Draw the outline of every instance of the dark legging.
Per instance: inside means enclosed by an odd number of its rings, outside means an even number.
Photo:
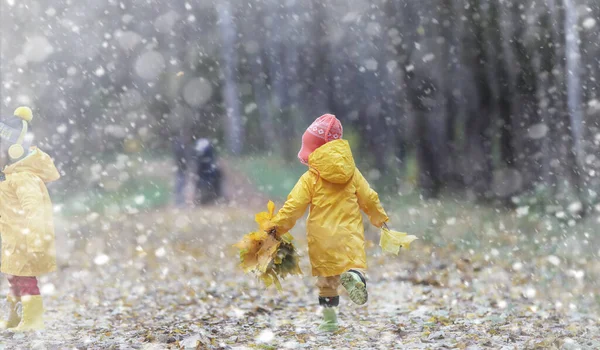
[[[8,279],[10,286],[10,292],[12,295],[17,297],[33,295],[41,295],[38,287],[38,282],[36,277],[29,277],[15,276],[9,275]]]

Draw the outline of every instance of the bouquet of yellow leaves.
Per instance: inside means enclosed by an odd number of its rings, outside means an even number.
[[[274,215],[275,207],[273,202],[269,200],[268,207],[268,211],[259,213],[254,217],[259,226],[259,230],[245,235],[241,240],[233,246],[239,249],[240,267],[247,273],[251,272],[256,274],[265,284],[268,287],[274,284],[279,291],[283,290],[279,280],[291,275],[301,275],[302,272],[299,266],[299,257],[295,248],[292,235],[287,232],[276,237],[275,235],[267,232],[270,228],[270,222]]]

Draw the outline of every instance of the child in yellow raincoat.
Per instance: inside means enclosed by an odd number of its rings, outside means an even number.
[[[377,193],[371,189],[367,181],[356,167],[348,142],[342,139],[343,131],[341,123],[335,116],[327,114],[318,118],[308,129],[303,136],[301,149],[298,156],[301,162],[307,165],[309,169],[296,184],[283,207],[272,220],[273,231],[279,234],[288,232],[310,207],[307,228],[308,249],[313,275],[317,277],[317,286],[319,290],[319,302],[323,309],[324,322],[318,327],[323,331],[337,331],[338,325],[335,309],[339,304],[338,288],[340,284],[346,289],[351,300],[355,303],[361,305],[366,303],[368,298],[364,271],[367,267],[366,259],[363,220],[361,210],[365,212],[374,226],[382,227],[389,219],[381,205]]]
[[[35,147],[28,148],[25,139],[29,123],[32,119],[31,109],[20,108],[15,111],[14,116],[0,119],[0,138],[3,160],[7,146],[10,164],[3,169],[3,179],[0,183],[0,230],[2,245],[0,271],[7,275],[10,286],[8,298],[9,313],[5,322],[0,323],[0,329],[8,329],[12,331],[38,330],[44,328],[42,299],[38,285],[37,276],[56,271],[56,259],[52,204],[45,184],[57,180],[60,176],[50,156]],[[17,311],[19,301],[22,305],[22,312],[20,316]]]

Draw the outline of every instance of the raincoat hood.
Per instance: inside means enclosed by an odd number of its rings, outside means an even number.
[[[356,167],[348,141],[344,140],[338,140],[329,142],[318,148],[309,156],[309,166],[313,171],[317,172],[319,176],[330,183],[343,184],[351,180],[355,173]]]
[[[6,167],[3,171],[4,174],[8,175],[20,173],[30,173],[40,178],[45,183],[53,182],[59,179],[61,177],[50,156],[36,147],[32,147],[29,154],[24,158]]]

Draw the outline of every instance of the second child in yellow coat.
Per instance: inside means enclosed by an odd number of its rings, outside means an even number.
[[[307,222],[307,233],[308,247],[313,276],[318,276],[319,302],[324,308],[324,321],[319,328],[323,331],[337,331],[337,317],[334,309],[339,303],[338,287],[342,284],[353,302],[363,305],[367,300],[367,290],[363,271],[367,268],[362,210],[366,213],[374,226],[380,227],[389,220],[380,203],[378,196],[355,165],[349,143],[342,139],[343,131],[341,124],[333,115],[326,114],[317,119],[308,129],[303,137],[303,144],[298,158],[310,168],[299,180],[289,195],[285,204],[273,219],[272,224],[276,232],[283,233],[288,232],[309,208],[309,216]]]
[[[38,285],[37,277],[56,270],[56,254],[52,204],[45,184],[59,179],[60,175],[49,155],[35,147],[24,147],[24,136],[27,132],[29,123],[33,117],[29,108],[19,108],[12,116],[0,119],[0,129],[1,149],[7,150],[11,162],[2,171],[4,179],[0,183],[0,232],[2,240],[1,272],[8,276],[11,291],[7,297],[9,313],[5,322],[0,323],[0,329],[8,329],[12,331],[23,331],[38,330],[44,328],[43,315],[43,304]],[[18,303],[20,303],[22,312],[18,313]]]

